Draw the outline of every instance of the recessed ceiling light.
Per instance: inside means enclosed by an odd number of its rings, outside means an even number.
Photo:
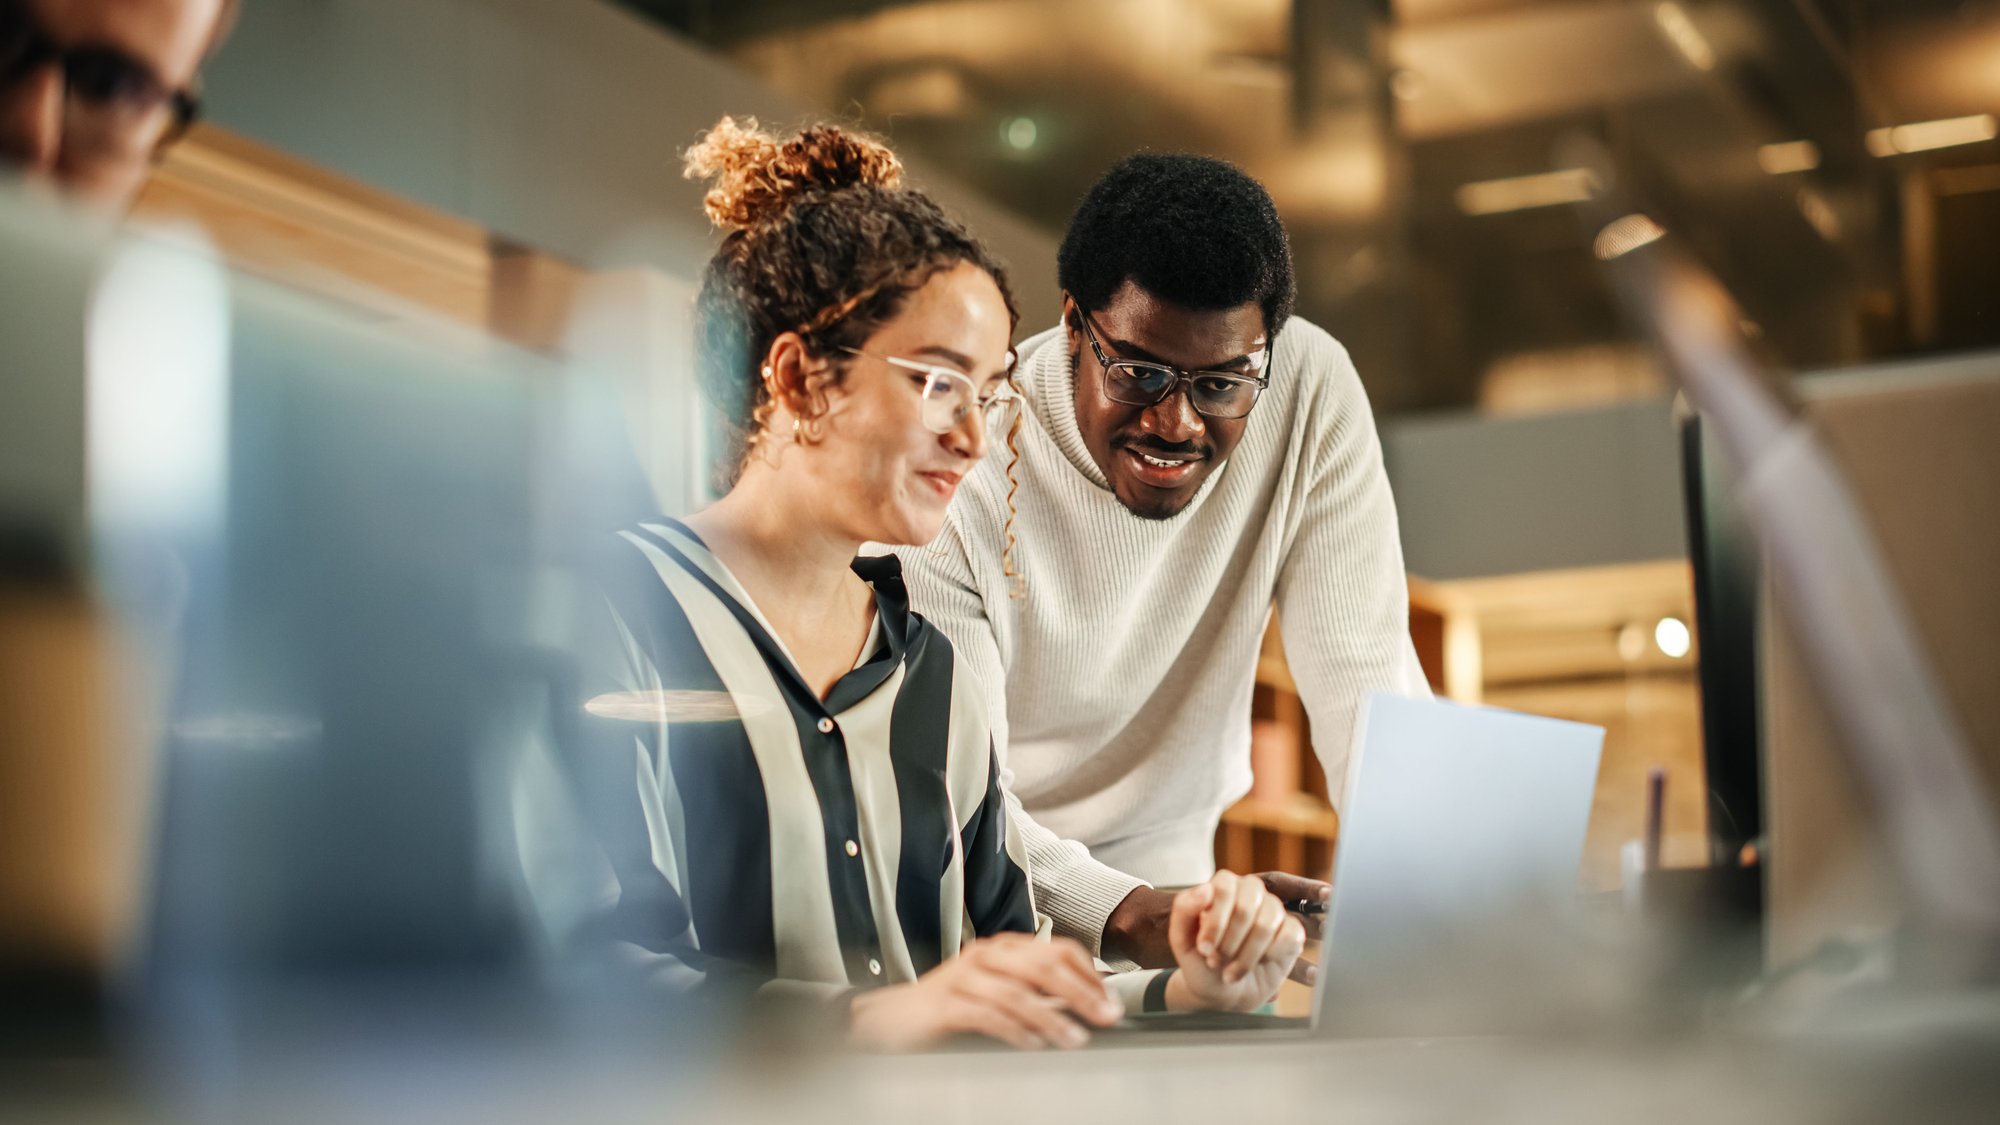
[[[1640,213],[1632,213],[1612,221],[1599,231],[1593,243],[1593,252],[1598,259],[1605,261],[1613,260],[1657,240],[1665,235],[1666,230],[1648,216]]]
[[[1696,26],[1688,11],[1673,0],[1664,0],[1654,8],[1655,20],[1670,42],[1690,64],[1701,70],[1711,70],[1717,65],[1714,50]]]
[[[1829,242],[1838,242],[1841,236],[1841,225],[1837,214],[1831,205],[1823,196],[1809,188],[1801,188],[1797,194],[1796,202],[1803,216],[1814,229]]]
[[[1034,148],[1039,138],[1039,127],[1032,117],[1016,116],[1008,119],[1001,125],[1000,134],[1003,141],[1015,151],[1024,152]]]
[[[1759,147],[1757,154],[1760,167],[1768,174],[1779,175],[1813,170],[1819,166],[1821,159],[1820,151],[1813,142],[1806,140],[1766,144]]]
[[[1975,115],[1908,124],[1871,130],[1866,137],[1868,150],[1878,158],[1990,141],[2000,135],[2000,122],[1991,114]]]
[[[1483,215],[1587,201],[1597,188],[1597,176],[1588,168],[1573,168],[1532,175],[1468,183],[1459,187],[1455,193],[1455,201],[1462,212],[1469,215]]]
[[[1654,635],[1655,643],[1662,653],[1673,659],[1685,658],[1691,650],[1691,632],[1685,623],[1674,617],[1663,617],[1656,625]]]

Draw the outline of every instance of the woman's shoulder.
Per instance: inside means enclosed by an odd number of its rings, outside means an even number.
[[[592,583],[616,605],[654,602],[661,598],[679,601],[662,571],[665,567],[694,573],[700,568],[688,555],[688,545],[678,525],[659,517],[650,517],[593,537],[581,552],[581,568]]]

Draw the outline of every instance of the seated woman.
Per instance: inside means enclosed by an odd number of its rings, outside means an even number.
[[[688,174],[713,180],[705,208],[727,234],[706,270],[695,311],[701,377],[734,431],[726,496],[685,521],[654,519],[622,531],[605,573],[620,668],[587,693],[580,748],[623,795],[591,809],[618,882],[608,935],[644,952],[651,977],[683,989],[815,997],[846,1006],[853,1037],[870,1046],[913,1046],[949,1033],[979,1032],[1018,1046],[1075,1045],[1131,1007],[1251,1009],[1269,1001],[1300,952],[1303,933],[1258,880],[1224,873],[1175,901],[1177,970],[1102,976],[1078,944],[1050,939],[1036,911],[980,698],[943,635],[909,609],[896,557],[856,557],[864,543],[925,544],[937,534],[958,482],[1010,425],[1013,309],[1002,268],[963,227],[921,193],[899,186],[900,164],[884,146],[837,128],[817,127],[782,141],[724,118],[687,156]]]

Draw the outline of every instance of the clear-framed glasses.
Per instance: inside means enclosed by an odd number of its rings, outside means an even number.
[[[1116,358],[1108,355],[1098,339],[1091,318],[1079,302],[1076,306],[1087,342],[1105,374],[1104,385],[1106,396],[1126,405],[1151,406],[1164,400],[1184,384],[1189,402],[1201,415],[1222,419],[1246,417],[1269,384],[1269,374],[1260,374],[1268,364],[1269,349],[1262,349],[1245,358],[1246,370],[1184,370],[1165,364]]]
[[[987,433],[1006,433],[1021,400],[1006,383],[982,397],[970,377],[953,368],[890,355],[878,354],[841,346],[840,351],[857,356],[876,359],[908,372],[922,399],[922,419],[926,428],[935,433],[944,434],[957,429],[975,412],[980,414]]]
[[[42,66],[55,66],[63,79],[65,136],[86,151],[114,156],[146,152],[172,142],[188,129],[199,114],[199,101],[192,91],[170,88],[147,63],[110,46],[69,46],[55,41],[33,16],[24,0],[0,0],[0,86],[12,85]]]

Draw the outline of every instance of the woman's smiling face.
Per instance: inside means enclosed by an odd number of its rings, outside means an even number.
[[[936,273],[909,295],[898,314],[881,324],[859,347],[860,355],[843,356],[844,376],[825,391],[826,409],[818,420],[820,439],[784,450],[780,470],[800,473],[799,487],[812,489],[825,508],[829,523],[857,540],[899,545],[929,543],[942,528],[945,512],[962,478],[988,450],[992,439],[981,410],[972,409],[945,433],[934,432],[926,423],[924,405],[925,374],[884,360],[883,356],[946,369],[963,375],[981,399],[1007,389],[1012,321],[999,286],[985,270],[967,262]]]

